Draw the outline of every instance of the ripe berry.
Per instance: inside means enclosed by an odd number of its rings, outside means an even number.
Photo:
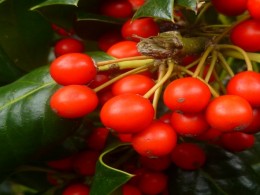
[[[98,98],[95,92],[91,89],[86,86],[80,85],[69,85],[61,88],[56,91],[51,97],[50,101],[50,105],[53,111],[58,115],[65,118],[75,118],[82,117],[94,111],[98,104]]]
[[[196,144],[190,143],[181,143],[176,146],[172,152],[172,162],[176,164],[176,166],[177,166],[185,170],[194,170],[198,169],[204,165],[206,160],[206,155],[203,149]]]
[[[71,184],[69,185],[63,190],[62,195],[89,195],[90,191],[90,190],[89,186],[86,185],[82,183],[74,183],[76,184]]]
[[[70,53],[83,53],[85,48],[85,47],[82,41],[79,40],[74,38],[64,38],[56,42],[56,43],[54,47],[54,52],[56,57],[58,57],[65,54]]]
[[[63,85],[81,85],[85,84],[89,82],[93,79],[95,78],[97,72],[95,64],[92,58],[89,56],[85,54],[79,53],[68,53],[70,54],[65,54],[57,58],[51,63],[50,68],[50,74],[51,76],[58,84]]]
[[[152,122],[154,115],[154,108],[149,100],[137,94],[126,93],[128,94],[123,94],[113,97],[106,102],[101,109],[100,113],[100,117],[103,124],[107,127],[112,129],[118,133],[136,133],[142,130],[148,126]]]

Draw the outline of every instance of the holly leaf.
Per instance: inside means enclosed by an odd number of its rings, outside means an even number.
[[[17,68],[15,64],[9,57],[2,48],[0,44],[0,84],[2,84],[2,85],[10,83],[16,80],[21,76],[23,75],[23,72],[19,69]]]
[[[0,150],[0,176],[2,172],[14,171],[19,165],[27,163],[31,161],[40,159],[56,146],[58,145],[76,129],[77,129],[80,124],[80,119],[72,120],[58,117],[50,108],[49,101],[50,96],[56,91],[59,86],[54,82],[49,74],[49,66],[44,66],[33,71],[10,84],[0,88],[0,146],[5,149]]]
[[[197,10],[199,1],[197,0],[191,0],[193,1],[189,0],[176,0],[175,3],[180,6],[184,7],[190,10],[193,10],[196,14]]]
[[[96,62],[100,62],[110,60],[116,59],[106,53],[101,51],[94,51],[92,52],[87,52],[88,55],[92,57],[95,61]]]
[[[121,155],[122,155],[122,150],[128,150],[129,148],[129,144],[123,143],[114,143],[114,144],[107,148],[100,156],[96,166],[96,172],[91,186],[91,190],[90,195],[92,195],[109,194],[113,192],[123,184],[125,183],[135,175],[133,175],[119,169],[115,168],[111,164],[120,162],[119,157],[116,155],[119,158],[115,158],[112,154],[119,150]],[[111,159],[114,159],[114,162],[111,162]],[[113,156],[112,158],[110,157]]]
[[[80,0],[47,0],[30,8],[30,10],[36,10],[36,9],[48,6],[55,5],[68,5],[77,6],[79,1]]]
[[[244,195],[249,194],[256,195],[260,193],[260,177],[254,171],[251,166],[247,164],[240,158],[236,155],[225,150],[221,148],[213,146],[207,146],[206,150],[207,152],[207,158],[206,165],[202,169],[195,171],[185,171],[175,167],[172,167],[170,171],[169,188],[170,194],[173,193],[177,195],[186,195],[190,194],[197,195],[201,194],[206,195],[218,195],[239,194]]]
[[[133,19],[135,19],[143,17],[151,17],[159,19],[173,21],[173,16],[174,0],[165,0],[161,1],[155,0],[150,0],[148,1],[136,11],[133,17]]]
[[[48,57],[50,50],[50,45],[52,44],[52,40],[53,32],[49,23],[39,14],[35,12],[30,11],[29,9],[32,5],[32,1],[26,1],[14,0],[12,1],[6,1],[0,4],[0,44],[2,48],[6,54],[13,62],[18,68],[26,72],[44,65],[48,63]]]

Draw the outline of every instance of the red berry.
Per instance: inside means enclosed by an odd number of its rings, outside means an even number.
[[[233,95],[222,95],[212,100],[208,106],[206,112],[206,118],[211,127],[219,130],[224,132],[231,131],[242,131],[252,122],[253,118],[253,111],[249,103],[243,98],[239,96]]]
[[[127,18],[131,17],[133,12],[133,8],[131,4],[126,0],[109,0],[107,1],[103,1],[100,7],[100,10],[103,15],[109,16],[117,18]]]
[[[107,54],[116,58],[123,58],[130,57],[138,56],[142,55],[138,52],[137,47],[137,43],[133,41],[122,41],[118,42],[113,45],[107,50]]]
[[[149,157],[158,157],[166,155],[170,153],[175,146],[177,142],[177,136],[175,132],[171,126],[162,122],[158,120],[157,121],[153,121],[150,125],[138,133],[134,134],[132,140],[132,144],[134,149],[141,155]]]
[[[95,64],[92,58],[89,56],[85,54],[79,53],[68,53],[70,54],[65,54],[57,58],[51,63],[50,68],[50,74],[52,77],[58,84],[63,85],[81,85],[85,84],[89,82],[93,79],[95,78],[97,71]]]
[[[154,115],[154,108],[149,100],[137,94],[126,93],[128,94],[123,94],[113,97],[106,102],[101,109],[100,113],[100,117],[103,124],[107,127],[112,129],[118,133],[136,133],[142,130],[148,126],[152,122]]]
[[[149,37],[158,35],[159,31],[159,27],[157,23],[152,19],[154,18],[139,18],[141,19],[136,19],[134,20],[130,19],[123,24],[121,31],[123,37],[127,40],[140,41],[140,38],[147,38]]]
[[[203,149],[196,144],[190,143],[181,143],[176,146],[172,152],[172,162],[176,164],[176,166],[177,166],[185,170],[195,170],[201,168],[205,163],[206,159],[206,155]]]
[[[215,8],[219,13],[229,16],[236,16],[241,14],[245,12],[247,8],[247,0],[211,0],[212,3]]]
[[[69,85],[63,87],[59,89],[51,96],[50,103],[52,110],[60,116],[66,118],[75,118],[82,117],[90,113],[95,110],[98,104],[98,98],[95,92],[91,89],[86,86],[82,85]]]
[[[81,183],[74,183],[76,184],[71,184],[64,189],[62,193],[62,195],[88,195],[90,194],[90,190],[89,186],[86,185]]]
[[[83,53],[85,48],[85,47],[82,41],[79,40],[74,38],[64,38],[56,42],[56,43],[54,47],[54,52],[56,57],[58,57],[65,54],[70,53]]]

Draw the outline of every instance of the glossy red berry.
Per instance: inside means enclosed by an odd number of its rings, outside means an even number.
[[[227,84],[226,90],[227,88],[227,94],[233,95],[237,95],[242,97],[248,101],[252,107],[259,107],[260,105],[260,75],[258,72],[250,71],[244,71],[238,73],[230,79],[230,80]]]
[[[82,183],[74,183],[76,184],[71,184],[66,187],[65,188],[62,193],[62,195],[88,195],[90,194],[90,190],[89,186],[86,185]]]
[[[65,54],[57,58],[53,61],[52,62],[50,66],[50,74],[51,76],[58,84],[63,85],[81,85],[86,84],[96,77],[97,70],[95,64],[92,58],[89,56],[85,54],[79,53],[68,53],[70,54]]]
[[[168,178],[164,173],[160,172],[151,171],[147,171],[141,175],[138,186],[142,193],[151,195],[155,195],[160,193],[164,191],[166,189],[168,182]]]
[[[177,141],[177,137],[176,133],[173,128],[169,125],[158,120],[156,120],[144,129],[138,133],[134,134],[132,140],[132,145],[136,152],[140,154],[141,155],[148,157],[157,157],[164,156],[170,153],[176,145]]]
[[[209,102],[211,97],[211,93],[209,87],[199,79],[191,77],[186,77],[178,79],[177,79],[173,81],[168,85],[167,85],[165,91],[164,89],[163,98],[164,104],[170,109],[174,111],[179,111],[185,113],[189,113],[200,112],[204,110]]]
[[[122,195],[142,195],[142,194],[138,187],[135,186],[131,184],[126,183],[126,185],[125,183],[122,187]]]
[[[197,136],[208,130],[210,127],[205,117],[204,113],[185,113],[173,112],[173,113],[170,120],[171,120],[171,124],[173,128],[177,133],[177,134],[188,137],[192,137]]]
[[[84,43],[80,40],[73,38],[64,38],[58,41],[57,41],[54,47],[54,52],[56,57],[58,57],[65,54],[70,53],[83,53],[85,49]]]
[[[219,130],[224,132],[231,131],[242,131],[252,122],[253,118],[253,111],[251,106],[248,101],[241,97],[236,95],[222,95],[212,100],[209,104],[206,111],[206,118],[211,127]]]
[[[141,162],[142,167],[152,170],[157,171],[161,171],[165,170],[170,167],[171,161],[171,156],[169,155],[164,155],[166,156],[162,156],[155,158],[153,158],[145,156],[140,156],[139,158],[140,164]]]
[[[133,12],[133,8],[131,4],[128,0],[109,0],[107,1],[103,1],[100,7],[101,14],[108,16],[114,17],[117,18],[127,18],[131,17]]]
[[[100,117],[103,124],[107,127],[112,129],[118,133],[136,133],[142,130],[148,126],[152,122],[154,115],[154,108],[149,100],[137,94],[126,93],[128,94],[123,94],[113,97],[106,102],[101,109],[100,113]]]
[[[159,31],[159,27],[157,23],[152,19],[154,18],[141,18],[133,20],[131,19],[130,19],[123,24],[121,31],[123,37],[127,40],[140,41],[140,38],[147,38],[149,37],[158,35]]]
[[[88,114],[95,110],[98,104],[98,98],[95,92],[91,89],[86,86],[82,85],[69,85],[61,88],[56,91],[51,97],[50,101],[50,105],[53,111],[58,115],[65,118],[74,118],[83,117]]]
[[[247,8],[247,0],[211,0],[212,3],[215,8],[219,13],[229,16],[236,16],[241,14],[245,12]]]
[[[246,51],[251,52],[259,52],[260,50],[260,22],[259,20],[249,19],[244,21],[243,21],[238,24],[231,30],[230,34],[230,38],[233,44],[240,47]]]
[[[154,80],[146,76],[139,74],[133,74],[131,75],[125,76],[125,77],[115,82],[112,87],[112,91],[114,95],[118,95],[126,93],[132,93],[136,94],[143,95],[151,89],[155,84]]]
[[[254,145],[255,141],[255,139],[254,135],[248,134],[241,132],[229,132],[221,135],[220,139],[221,145],[222,146],[226,149],[233,152],[240,152],[250,148]]]
[[[118,42],[113,45],[107,50],[107,54],[116,58],[123,58],[130,57],[139,56],[141,55],[137,49],[137,43],[133,41],[121,41],[119,42]]]
[[[260,20],[260,10],[259,3],[260,5],[260,0],[247,0],[247,9],[251,17],[256,20]]]
[[[200,168],[204,165],[206,160],[206,156],[205,152],[201,147],[196,144],[192,143],[181,143],[177,145],[172,152],[172,162],[177,166],[185,170],[196,170]]]

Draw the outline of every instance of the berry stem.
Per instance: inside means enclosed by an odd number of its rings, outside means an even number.
[[[216,48],[221,49],[232,49],[237,51],[241,54],[243,55],[245,61],[247,66],[247,70],[250,71],[254,70],[253,69],[253,67],[249,57],[245,51],[241,48],[237,46],[233,45],[225,44],[221,44],[216,46],[218,47]]]
[[[98,62],[97,61],[96,66],[100,67],[101,66],[112,64],[118,63],[119,62],[128,61],[137,60],[152,59],[150,56],[135,56],[133,57],[129,57],[125,58],[115,59],[104,61]]]
[[[148,98],[161,86],[165,83],[167,79],[169,79],[174,69],[175,64],[174,64],[172,59],[168,59],[167,61],[168,67],[168,69],[166,73],[152,88],[142,97],[147,98]]]
[[[152,103],[155,111],[156,114],[157,113],[157,109],[160,96],[162,92],[163,86],[162,84],[161,86],[159,86],[156,90],[154,94],[153,101]],[[159,65],[158,74],[158,81],[159,81],[163,78],[166,73],[166,68],[165,63],[161,63],[163,64]],[[157,117],[155,113],[155,115],[154,118],[156,118]]]
[[[195,78],[198,77],[200,72],[202,69],[205,62],[209,55],[212,51],[214,48],[212,45],[210,45],[203,54],[197,67],[193,74],[194,79]]]
[[[204,80],[208,83],[212,74],[217,61],[217,52],[215,51],[212,52],[212,57],[209,68],[208,69],[207,73]]]
[[[154,59],[140,59],[142,60],[137,60],[123,61],[116,63],[109,64],[98,67],[99,72],[100,71],[104,71],[116,69],[118,70],[119,68],[119,70],[126,69],[131,69],[139,67],[145,65],[150,64],[154,62]]]
[[[221,63],[220,63],[230,76],[233,77],[235,75],[233,71],[230,67],[223,55],[219,52],[218,51],[217,56],[218,58]]]
[[[244,60],[245,59],[243,55],[242,56],[240,52],[228,49],[226,51],[225,48],[222,52],[223,55],[235,58]],[[260,63],[260,54],[258,53],[256,53],[246,52],[247,55],[250,60],[256,62]]]

